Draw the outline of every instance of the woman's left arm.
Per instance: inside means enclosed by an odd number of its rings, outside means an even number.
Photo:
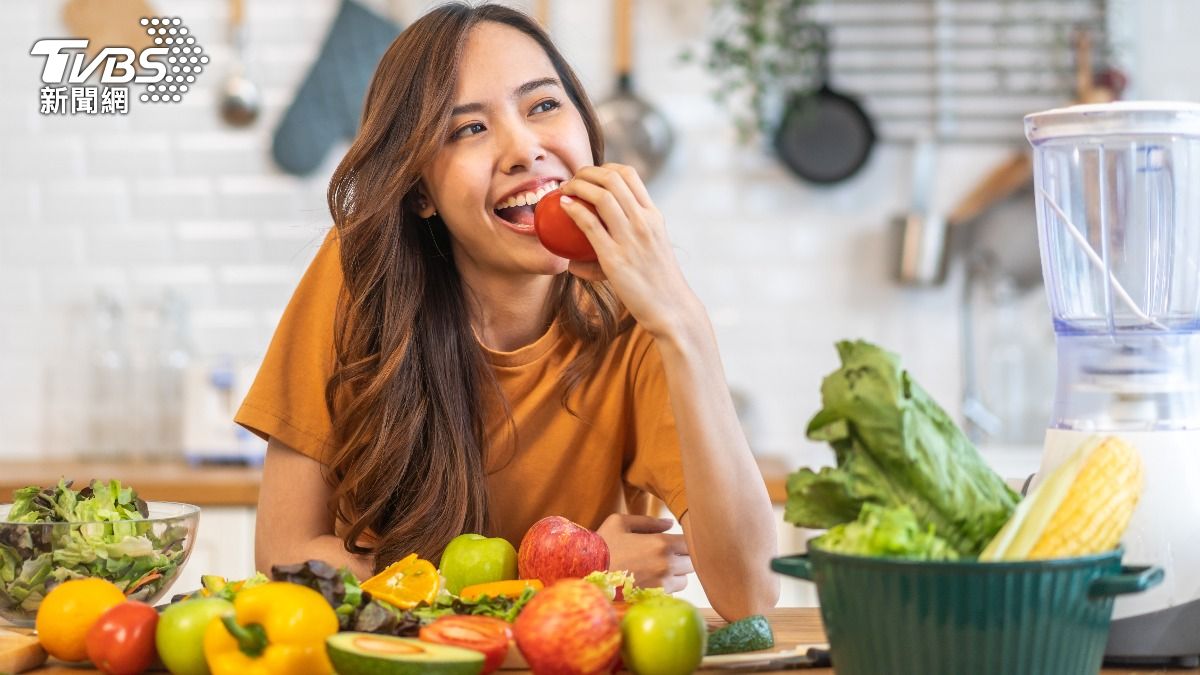
[[[681,520],[692,561],[713,608],[725,619],[734,620],[772,608],[778,600],[779,583],[766,562],[776,554],[776,531],[770,501],[762,478],[741,430],[726,382],[713,329],[701,302],[689,287],[674,256],[662,217],[633,168],[614,163],[585,168],[563,186],[563,192],[595,205],[604,224],[576,201],[563,199],[563,207],[583,231],[597,252],[598,263],[571,262],[570,272],[591,280],[607,278],[619,297],[642,326],[655,338],[662,360],[679,438],[688,509]]]

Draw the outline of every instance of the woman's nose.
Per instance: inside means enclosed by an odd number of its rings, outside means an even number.
[[[502,148],[501,169],[507,173],[531,169],[536,162],[545,158],[545,151],[541,138],[529,125],[522,122],[514,124],[507,125]]]

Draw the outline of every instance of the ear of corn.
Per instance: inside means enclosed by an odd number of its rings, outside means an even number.
[[[1136,449],[1116,437],[1108,437],[1090,452],[1064,501],[1054,513],[1046,529],[1028,556],[1033,559],[1083,555],[1110,550],[1116,546],[1129,523],[1143,488],[1144,472],[1141,459]]]
[[[1141,492],[1144,480],[1141,458],[1136,449],[1115,436],[1085,442],[1071,458],[1048,476],[1029,497],[1021,502],[1014,514],[980,556],[981,560],[1042,559],[1086,555],[1109,550],[1116,546],[1129,523]]]
[[[1043,480],[1034,491],[1019,503],[1010,518],[980,555],[981,561],[1016,560],[1026,559],[1053,516],[1067,496],[1083,463],[1085,455],[1081,448]]]

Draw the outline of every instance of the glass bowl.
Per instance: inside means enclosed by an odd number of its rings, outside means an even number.
[[[200,507],[184,503],[147,501],[148,517],[144,519],[97,522],[70,522],[16,523],[7,520],[12,504],[0,504],[0,618],[20,626],[32,626],[41,600],[55,585],[70,579],[96,577],[113,582],[131,599],[152,604],[164,594],[179,574],[191,553],[199,520]]]

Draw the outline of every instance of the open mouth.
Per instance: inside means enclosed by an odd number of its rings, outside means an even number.
[[[541,186],[538,190],[515,195],[506,199],[494,208],[494,212],[500,218],[521,229],[532,228],[534,223],[534,209],[536,205],[545,195],[559,186],[559,181],[551,181]]]

